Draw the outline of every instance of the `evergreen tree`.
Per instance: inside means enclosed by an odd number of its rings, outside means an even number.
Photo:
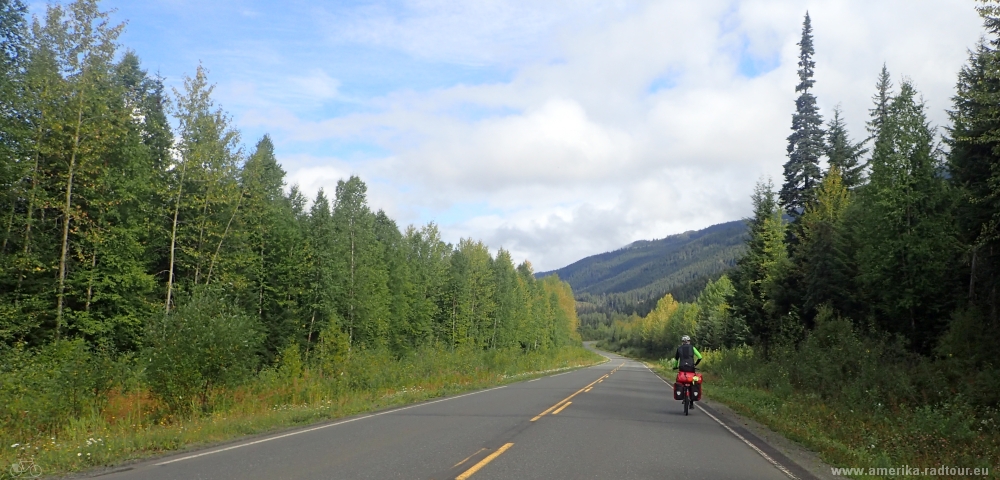
[[[979,9],[989,36],[988,42],[981,43],[970,55],[968,62],[959,73],[956,94],[953,98],[954,107],[949,113],[953,125],[949,132],[949,167],[952,183],[960,190],[959,219],[963,242],[970,246],[967,291],[966,297],[972,305],[983,307],[993,325],[997,325],[1000,318],[1000,298],[997,291],[1000,286],[1000,112],[996,109],[1000,102],[1000,5],[996,2],[985,2]]]
[[[833,118],[828,122],[827,131],[827,138],[825,154],[828,158],[830,169],[836,168],[845,188],[852,190],[862,184],[864,180],[864,165],[860,159],[868,150],[863,146],[865,142],[853,143],[848,134],[846,125],[841,116],[841,111],[839,104],[834,110]]]
[[[892,98],[874,145],[869,183],[860,192],[861,216],[858,220],[860,238],[864,239],[858,253],[861,287],[872,294],[872,312],[884,330],[906,335],[915,349],[927,353],[942,330],[955,303],[957,282],[953,267],[958,259],[959,246],[952,208],[952,194],[942,174],[942,166],[934,142],[934,133],[926,119],[925,108],[911,84],[903,81],[899,93]]]
[[[887,66],[884,63],[876,84],[876,94],[871,98],[874,104],[873,108],[869,110],[870,117],[867,126],[870,135],[869,140],[874,140],[878,137],[883,125],[886,123],[889,113],[889,106],[893,93],[893,87]]]
[[[833,165],[818,189],[815,201],[809,205],[801,218],[802,230],[800,242],[795,249],[795,260],[802,290],[802,313],[810,320],[822,305],[828,305],[842,313],[852,312],[853,284],[856,274],[845,229],[845,217],[850,200],[850,195],[837,167]]]
[[[784,166],[784,182],[780,194],[781,204],[787,213],[795,217],[800,216],[806,205],[812,198],[813,190],[820,180],[821,175],[819,161],[824,152],[824,133],[822,129],[822,118],[819,113],[816,98],[810,91],[816,81],[813,80],[815,64],[812,58],[814,54],[812,30],[810,17],[807,12],[803,24],[802,37],[798,44],[800,48],[798,76],[800,81],[795,90],[799,95],[796,101],[796,111],[793,115],[792,124],[792,133],[788,138],[788,160]]]
[[[791,267],[785,242],[786,229],[772,184],[768,182],[759,182],[753,195],[754,215],[748,222],[748,251],[737,263],[733,276],[733,314],[745,323],[753,340],[766,350],[771,343],[778,340],[783,331],[782,319],[788,315],[783,284]]]
[[[231,269],[220,271],[220,281],[238,290],[245,309],[260,319],[267,334],[265,344],[269,355],[276,355],[289,339],[307,343],[305,350],[310,349],[308,343],[316,339],[311,325],[307,326],[301,322],[308,317],[312,323],[311,311],[297,305],[302,295],[297,281],[303,274],[301,255],[304,239],[290,201],[283,193],[285,173],[277,162],[272,141],[268,135],[263,135],[241,170],[242,207],[226,253]],[[325,217],[329,218],[328,206]]]

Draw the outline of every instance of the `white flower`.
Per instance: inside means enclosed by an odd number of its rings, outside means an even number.
[[[82,453],[78,452],[78,457],[82,455]]]
[[[11,445],[11,448],[15,448],[21,444],[18,443],[14,443],[16,444]]]

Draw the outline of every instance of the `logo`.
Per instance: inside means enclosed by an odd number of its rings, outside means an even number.
[[[23,459],[10,465],[9,470],[9,478],[17,479],[18,478],[39,478],[42,474],[42,469],[34,461],[34,459]],[[0,479],[4,478],[4,476],[0,475]]]

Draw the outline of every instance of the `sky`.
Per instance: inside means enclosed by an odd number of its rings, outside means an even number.
[[[747,217],[754,184],[769,177],[780,186],[795,97],[796,72],[803,15],[808,11],[814,28],[816,96],[825,119],[839,104],[854,139],[863,138],[877,75],[885,63],[897,84],[907,78],[923,96],[931,122],[943,132],[957,73],[984,32],[973,0],[787,0],[705,1],[480,0],[461,2],[438,0],[361,1],[249,0],[103,0],[115,21],[128,23],[120,42],[138,54],[148,72],[162,74],[168,86],[178,88],[200,63],[208,70],[217,103],[229,112],[248,152],[264,133],[271,135],[288,180],[312,198],[321,187],[331,195],[338,180],[357,174],[367,183],[371,208],[385,210],[401,227],[436,222],[449,243],[468,237],[509,250],[517,261],[529,259],[537,271],[556,269],[587,256],[620,248],[636,240],[653,239]],[[44,2],[32,2],[31,11],[44,12]]]

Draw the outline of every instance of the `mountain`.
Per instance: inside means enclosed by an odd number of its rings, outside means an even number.
[[[692,301],[709,279],[714,279],[733,267],[744,251],[746,224],[741,220],[716,225],[697,231],[691,231],[656,240],[637,241],[618,250],[591,256],[557,270],[538,273],[538,277],[556,274],[571,285],[578,301],[598,307],[602,306],[621,313],[634,313],[645,314],[665,293],[671,293],[680,301]]]

